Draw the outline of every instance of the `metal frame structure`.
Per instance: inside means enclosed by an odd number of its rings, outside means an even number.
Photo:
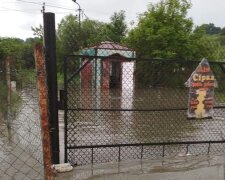
[[[223,128],[225,124],[223,116],[225,106],[223,102],[224,96],[222,93],[225,88],[223,84],[219,84],[220,90],[216,96],[219,103],[215,104],[214,108],[216,112],[212,119],[200,120],[189,120],[186,118],[188,90],[182,85],[199,62],[199,61],[165,60],[159,59],[147,59],[127,58],[127,61],[133,61],[137,62],[135,73],[135,86],[130,92],[135,93],[146,88],[151,93],[157,94],[143,96],[143,92],[139,95],[135,95],[135,100],[130,107],[126,101],[122,106],[115,103],[118,97],[122,99],[123,89],[118,91],[113,89],[106,92],[100,89],[101,96],[94,87],[83,96],[80,81],[81,72],[85,70],[86,66],[98,59],[101,61],[108,57],[102,56],[76,55],[74,56],[66,56],[64,70],[65,80],[64,84],[65,96],[65,162],[69,162],[75,165],[89,164],[112,161],[119,161],[129,159],[157,158],[166,156],[177,155],[180,153],[197,155],[201,154],[220,153],[225,152],[225,141]],[[225,62],[211,62],[219,83],[224,81],[224,72]],[[145,88],[137,86],[138,76],[140,80],[143,80],[143,68],[147,66],[150,68],[148,73],[149,77],[148,84]],[[164,88],[169,88],[175,92],[183,91],[181,94],[171,93],[169,98],[165,98],[162,94]],[[135,139],[131,131],[136,131],[144,137]],[[84,58],[88,59],[82,66],[79,60]],[[165,130],[169,134],[171,134],[171,138],[166,137]],[[177,102],[177,105],[167,103],[168,101]],[[186,128],[188,132],[186,137],[185,132],[181,131]],[[195,129],[199,129],[202,133],[195,132]],[[113,92],[120,93],[114,97]],[[140,97],[147,99],[145,103]],[[180,74],[182,81],[178,78],[178,74]],[[115,116],[115,118],[110,119],[110,116]],[[212,133],[219,131],[214,136]],[[148,104],[145,104],[147,101],[152,101]],[[129,83],[124,86],[130,87]],[[92,100],[97,97],[98,101]],[[123,98],[126,100],[131,96]],[[153,83],[154,78],[158,79]],[[108,103],[108,98],[112,99]],[[129,127],[137,128],[133,130]],[[125,88],[126,92],[130,91]],[[113,134],[111,138],[110,132]],[[163,74],[168,71],[168,74]],[[168,77],[172,78],[169,81]]]

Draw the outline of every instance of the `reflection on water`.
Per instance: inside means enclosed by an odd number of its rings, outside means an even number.
[[[128,161],[116,163],[106,163],[98,165],[91,166],[87,166],[75,167],[73,171],[65,174],[61,174],[57,179],[65,179],[70,180],[74,179],[79,180],[85,179],[96,180],[105,179],[109,180],[118,179],[125,179],[134,180],[138,179],[143,180],[201,180],[224,180],[224,157],[222,156],[203,157],[184,157],[169,159],[157,160]]]
[[[121,104],[121,109],[132,109],[133,107],[133,103],[134,83],[133,75],[134,67],[134,63],[126,62],[125,62],[121,65],[123,66],[122,71],[122,83]]]
[[[11,116],[10,122],[10,128],[7,127],[6,122],[2,117],[0,120],[0,161],[1,165],[0,170],[1,173],[0,178],[7,179],[11,178],[13,179],[16,177],[22,179],[41,179],[43,176],[43,168],[42,149],[41,136],[39,116],[39,109],[36,89],[31,87],[24,89],[20,92],[21,101],[20,105],[17,109],[15,116]]]
[[[187,113],[185,109],[187,105],[187,90],[172,89],[166,88],[134,89],[133,84],[132,86],[122,85],[121,90],[115,89],[106,90],[97,92],[97,95],[88,91],[84,96],[76,97],[77,101],[73,101],[72,94],[70,94],[68,108],[98,109],[95,111],[90,110],[80,111],[72,110],[68,111],[68,118],[69,142],[72,145],[104,144],[127,143],[138,143],[180,141],[211,141],[222,140],[225,136],[225,127],[224,118],[225,113],[224,109],[215,109],[213,119],[195,120],[187,120]],[[76,141],[74,141],[74,132],[76,132]],[[110,109],[108,110],[100,111],[102,109]],[[172,110],[177,108],[180,110]]]
[[[126,72],[122,72],[121,88],[102,89],[100,88],[82,88],[74,81],[68,84],[67,105],[68,110],[67,113],[67,147],[76,146],[102,145],[123,144],[154,143],[198,141],[223,141],[225,138],[225,110],[221,108],[214,109],[214,114],[212,119],[191,120],[187,119],[188,89],[161,87],[152,87],[141,89],[135,86],[134,80],[130,70]],[[216,144],[203,144],[191,145],[187,147],[187,145],[162,146],[140,147],[124,147],[120,149],[122,160],[129,159],[139,159],[142,151],[142,158],[149,158],[163,156],[174,156],[188,154],[193,154],[224,153],[225,149],[223,144]],[[93,154],[98,158],[94,158],[94,162],[118,161],[118,147],[108,148],[94,149]],[[91,163],[92,149],[76,149],[78,150],[68,149],[69,158],[74,159],[75,155],[79,157],[75,159],[77,164],[84,164]],[[223,101],[224,95],[221,99],[218,92],[216,99],[216,105],[223,105]],[[126,68],[133,68],[133,64]]]

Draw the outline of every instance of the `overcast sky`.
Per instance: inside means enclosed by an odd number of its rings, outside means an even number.
[[[0,31],[0,37],[18,37],[23,39],[34,36],[31,30],[31,26],[35,27],[42,23],[42,13],[41,15],[42,3],[45,2],[46,4],[46,12],[54,12],[56,15],[56,24],[58,24],[63,17],[71,13],[78,14],[78,6],[71,0],[14,0],[0,0],[0,24],[1,22]],[[84,12],[83,18],[85,18],[85,14],[88,18],[101,21],[108,22],[110,17],[113,13],[121,10],[125,10],[126,14],[126,20],[128,24],[132,21],[137,22],[137,18],[138,14],[142,13],[147,10],[147,6],[150,2],[155,3],[160,0],[77,0]],[[225,0],[192,0],[192,7],[188,16],[193,18],[195,25],[200,25],[204,23],[214,23],[216,26],[225,27]]]

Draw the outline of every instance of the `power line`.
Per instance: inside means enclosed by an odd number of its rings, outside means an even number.
[[[64,7],[58,6],[47,4],[45,4],[45,6],[56,8],[67,10],[75,10],[73,9]],[[38,5],[44,5],[42,3],[39,3],[31,1],[21,0],[17,0],[17,1],[25,3],[33,4]]]
[[[35,13],[33,12],[34,10],[30,9],[28,9],[32,11],[32,12],[25,11],[16,9],[15,9],[3,7],[0,7],[1,8],[2,8],[4,9],[0,9],[0,11],[15,11],[27,13]],[[39,10],[35,9],[36,10],[38,11]]]
[[[11,12],[11,11],[24,13],[33,14],[40,14],[40,9],[29,9],[23,10],[8,8],[4,7],[0,7],[0,12]],[[62,12],[64,11],[59,12],[61,11],[57,11],[54,13],[61,14],[68,14],[68,12]],[[41,12],[43,10],[42,8]]]
[[[84,12],[84,10],[82,10],[82,15],[85,16],[86,19],[90,19],[89,18]]]
[[[45,11],[45,6],[56,8],[67,10],[75,10],[73,9],[68,8],[52,5],[47,4],[43,3],[40,3],[31,1],[23,0],[17,0],[18,2],[22,2],[31,4],[40,5],[42,7],[41,12]],[[13,11],[26,13],[33,14],[37,14],[38,12],[39,11],[40,13],[40,9],[31,9],[23,10],[10,8],[4,7],[0,7],[0,11],[2,12],[3,11],[7,12],[8,11]],[[84,15],[88,20],[88,18],[86,14],[85,14],[83,9],[79,8],[79,9],[76,10],[80,12],[81,12],[82,16],[82,19]],[[69,12],[62,12],[58,11],[60,12],[56,12],[54,13],[62,14],[66,14]],[[12,3],[16,3],[14,2],[9,2]],[[37,12],[33,12],[36,11],[37,11]]]

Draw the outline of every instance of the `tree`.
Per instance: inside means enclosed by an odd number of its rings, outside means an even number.
[[[33,32],[33,34],[34,36],[39,38],[43,40],[44,34],[44,30],[42,25],[40,23],[39,27],[31,27],[31,28]]]
[[[198,31],[202,31],[204,35],[199,39],[197,40],[198,52],[198,58],[200,59],[205,58],[211,61],[225,60],[225,36],[223,36],[223,32],[224,28],[217,27],[212,23],[208,23],[210,24],[202,24],[201,26],[197,26],[194,32]]]
[[[57,38],[58,50],[62,51],[65,54],[72,54],[80,49],[81,43],[81,38],[79,26],[78,20],[76,16],[74,16],[71,14],[62,19],[60,23],[58,25]]]
[[[224,26],[221,30],[220,34],[223,35],[225,35],[225,28]]]
[[[127,27],[125,23],[125,11],[121,11],[117,13],[114,13],[111,19],[111,23],[105,23],[94,20],[86,19],[82,21],[80,27],[76,16],[71,15],[67,16],[63,19],[61,21],[58,26],[57,35],[57,50],[58,64],[58,68],[61,72],[62,68],[62,59],[63,59],[62,55],[78,53],[79,50],[86,47],[95,45],[103,41],[112,40],[110,41],[120,42],[124,37],[126,33],[126,29]]]
[[[199,47],[197,41],[204,35],[200,29],[193,33],[193,23],[192,19],[187,17],[188,10],[191,6],[191,3],[187,0],[162,0],[156,4],[149,4],[148,10],[139,17],[139,22],[136,28],[132,29],[128,34],[128,36],[125,41],[127,45],[133,48],[137,51],[137,56],[143,58],[171,59],[186,60],[195,59],[198,55]],[[138,85],[146,87],[146,85],[153,87],[157,86],[184,87],[183,84],[188,76],[184,75],[190,73],[187,67],[184,72],[180,63],[168,63],[159,60],[157,61],[137,61],[136,68],[136,81]]]
[[[110,20],[111,20],[109,24],[106,27],[106,31],[105,33],[111,41],[112,41],[120,43],[125,36],[127,32],[127,26],[125,20],[125,11],[118,11],[120,12],[116,12],[111,16]]]
[[[24,41],[20,39],[16,38],[1,38],[0,41],[0,45],[1,51],[2,51],[4,56],[10,55],[14,55],[20,51],[18,50],[21,50],[22,49],[21,45],[22,45]]]
[[[84,42],[83,47],[86,47],[92,45],[97,44],[103,41],[108,41],[106,40],[117,42],[121,42],[122,40],[125,36],[127,32],[127,26],[125,22],[125,11],[119,11],[121,12],[116,12],[110,17],[110,21],[109,23],[105,23],[94,20],[86,19],[86,20],[82,22],[81,35],[82,33],[82,41]]]
[[[202,24],[202,25],[197,27],[196,29],[200,28],[200,29],[204,30],[205,33],[210,35],[219,34],[221,33],[221,28],[220,27],[216,27],[213,23],[208,23],[210,24]]]
[[[67,16],[59,23],[57,33],[57,46],[58,70],[61,71],[63,66],[62,63],[63,55],[67,54],[73,54],[78,53],[79,50],[85,47],[87,47],[98,43],[104,40],[105,36],[104,33],[105,33],[104,29],[106,25],[107,24],[98,21],[92,20],[87,19],[81,22],[81,26],[79,28],[79,24],[76,16],[70,15],[68,16]]]
[[[216,61],[225,60],[225,45],[224,47],[225,40],[223,36],[216,35],[204,35],[198,42],[198,51],[199,59],[205,58],[209,60],[210,61]]]
[[[21,58],[22,54],[22,51],[24,47],[24,41],[20,39],[16,38],[1,38],[0,41],[0,48],[1,58],[0,60],[3,62],[0,64],[3,64],[6,57],[9,56],[12,58],[10,59],[14,58],[14,63],[15,68],[21,68],[19,67],[23,66],[24,62]]]
[[[36,38],[27,38],[24,43],[24,47],[22,51],[22,57],[20,58],[24,59],[25,63],[24,64],[24,68],[30,69],[34,69],[35,65],[34,50],[35,44],[38,43],[42,43],[43,41],[44,40],[39,37],[34,37]]]
[[[82,42],[83,42],[82,46],[85,47],[91,46],[99,43],[103,41],[107,40],[107,36],[106,31],[107,24],[105,23],[94,20],[87,19],[82,22]]]
[[[81,37],[81,31],[77,17],[70,14],[61,20],[61,21],[58,25],[58,29],[56,35],[57,35],[56,40],[56,50],[57,56],[56,54],[57,60],[57,69],[60,73],[61,72],[63,71],[63,63],[64,55],[69,55],[77,53],[78,51],[81,47],[82,42]]]
[[[127,30],[127,26],[125,22],[125,14],[126,13],[124,11],[116,12],[110,17],[111,22],[109,23],[105,23],[94,20],[87,19],[81,22],[81,26],[79,28],[79,24],[76,16],[70,15],[62,19],[58,26],[57,37],[59,46],[58,48],[66,54],[71,54],[76,52],[80,49],[88,46],[100,43],[101,41],[112,40],[110,41],[120,42],[125,37]]]
[[[193,59],[193,51],[196,47],[195,43],[197,39],[201,37],[201,33],[193,33],[192,29],[193,25],[192,19],[187,17],[188,10],[191,6],[190,2],[186,0],[162,0],[156,4],[150,4],[147,11],[140,16],[138,26],[129,32],[128,37],[125,42],[137,50],[139,56],[143,56],[155,58],[170,58]]]
[[[0,61],[2,61],[1,65],[2,64],[3,64],[6,57],[6,56],[10,56],[13,62],[12,63],[12,67],[15,69],[33,69],[34,67],[34,58],[33,53],[34,45],[35,43],[40,41],[40,39],[38,38],[29,38],[24,41],[24,40],[16,38],[0,38]]]

